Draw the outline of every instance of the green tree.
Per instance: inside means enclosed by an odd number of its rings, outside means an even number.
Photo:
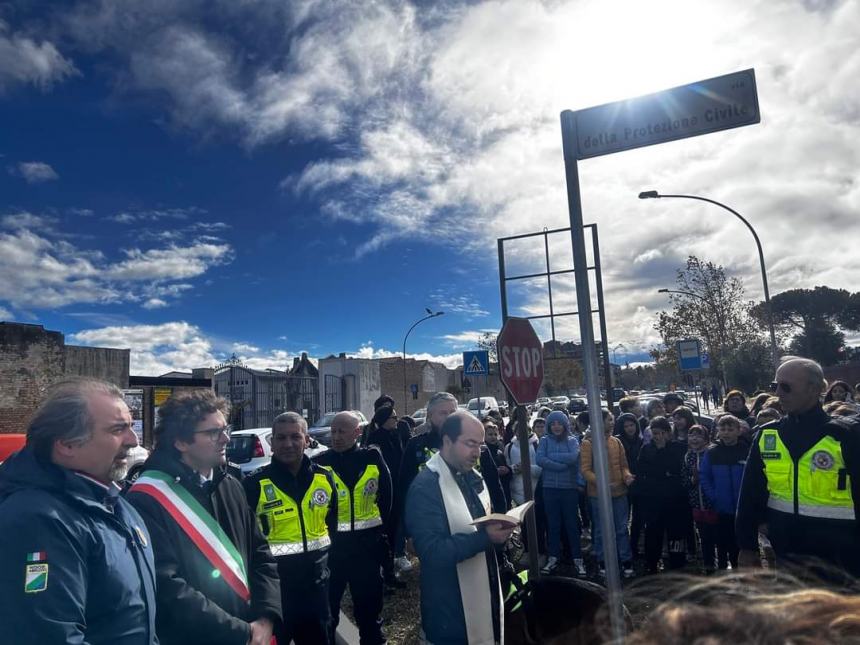
[[[759,357],[759,348],[767,348],[765,333],[766,329],[761,319],[752,315],[753,304],[745,299],[743,282],[738,278],[727,276],[724,268],[711,262],[705,262],[694,256],[689,256],[684,268],[677,270],[676,283],[678,293],[670,294],[673,311],[660,311],[655,327],[664,342],[666,356],[661,360],[677,363],[674,353],[677,341],[689,338],[698,338],[709,353],[711,364],[710,376],[720,378],[726,385],[741,384],[734,379],[742,378],[738,366],[745,362],[738,354],[745,352]],[[771,369],[769,358],[742,380],[755,380],[755,386],[767,382]],[[756,389],[746,384],[745,389]]]
[[[771,299],[771,307],[775,326],[791,338],[789,348],[792,353],[815,359],[824,365],[836,364],[844,354],[845,338],[843,331],[860,331],[860,292],[852,293],[842,289],[834,289],[824,286],[819,286],[812,289],[792,289],[776,295]],[[758,320],[766,320],[766,303],[759,303],[751,312]]]
[[[476,343],[479,349],[488,351],[490,363],[498,363],[497,352],[497,333],[484,331],[481,335]]]

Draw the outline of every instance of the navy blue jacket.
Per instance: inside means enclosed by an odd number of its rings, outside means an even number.
[[[3,633],[0,639],[6,645],[41,643],[86,643],[90,645],[153,645],[157,643],[155,628],[155,572],[152,547],[146,526],[136,511],[120,496],[116,487],[106,487],[54,464],[37,459],[32,450],[26,447],[0,466],[0,623]],[[47,565],[47,583],[44,590],[26,593],[24,588],[29,554],[40,553],[32,559]]]
[[[737,506],[745,464],[750,448],[750,444],[742,438],[735,445],[729,446],[719,443],[709,448],[702,457],[699,467],[699,479],[702,491],[718,513],[734,516]]]
[[[456,565],[482,552],[487,555],[491,586],[497,581],[498,572],[493,546],[485,530],[481,529],[473,533],[451,535],[437,474],[432,470],[424,469],[414,479],[409,489],[406,504],[405,524],[407,533],[412,536],[415,548],[421,563],[420,588],[420,597],[422,625],[426,638],[435,645],[461,644],[466,642],[466,623],[461,598]]]

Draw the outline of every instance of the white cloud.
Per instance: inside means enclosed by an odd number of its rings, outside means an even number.
[[[167,307],[168,303],[164,300],[159,298],[149,298],[143,303],[142,307],[149,310]]]
[[[481,330],[472,330],[464,331],[452,334],[448,334],[438,337],[452,348],[463,349],[472,348],[476,346],[479,340],[483,338],[485,333],[490,333],[494,334],[498,333],[499,329],[485,329]]]
[[[292,356],[280,349],[270,349],[264,350],[248,344],[219,341],[209,336],[198,327],[184,321],[175,321],[154,325],[117,325],[81,331],[68,337],[70,342],[86,345],[126,349],[130,349],[130,373],[137,375],[159,375],[173,370],[184,371],[200,367],[215,367],[235,352],[240,362],[250,368],[263,370],[274,369],[282,371],[292,366]]]
[[[353,358],[375,359],[397,357],[402,357],[402,352],[388,350],[384,348],[375,348],[371,341],[366,342],[358,350],[351,352],[346,352],[347,356]],[[417,360],[426,360],[441,363],[450,369],[454,369],[458,366],[462,365],[462,353],[442,354],[438,355],[425,352],[423,353],[411,353],[407,352],[407,358],[411,358]]]
[[[29,84],[44,90],[50,89],[52,85],[79,73],[72,62],[61,55],[53,43],[44,40],[40,42],[19,34],[10,34],[7,24],[0,20],[0,93],[15,86]]]
[[[52,180],[56,180],[60,177],[56,172],[48,163],[33,161],[31,162],[20,162],[9,169],[10,174],[16,175],[21,177],[31,184],[41,183]]]
[[[137,210],[128,210],[120,212],[107,218],[108,220],[123,224],[132,224],[142,222],[152,222],[167,219],[186,220],[190,217],[197,217],[206,214],[206,210],[195,206],[184,208],[172,208]],[[205,223],[195,223],[191,226],[201,230],[209,230],[208,226],[218,226]]]
[[[175,282],[199,276],[213,267],[231,261],[233,249],[227,244],[193,244],[187,247],[175,246],[159,249],[126,249],[124,261],[110,262],[100,252],[81,249],[66,241],[55,241],[31,231],[24,224],[35,225],[38,218],[27,213],[10,216],[9,222],[15,230],[8,233],[0,232],[0,299],[18,308],[56,308],[75,303],[103,303],[144,301],[151,308],[168,297],[177,297],[191,285]]]
[[[14,316],[10,310],[0,306],[0,320],[7,321],[14,320]]]

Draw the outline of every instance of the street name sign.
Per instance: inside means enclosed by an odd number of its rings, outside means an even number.
[[[543,347],[529,320],[521,318],[508,318],[497,339],[497,347],[500,369],[500,378],[518,406],[535,401],[543,383],[544,373]]]
[[[677,342],[677,347],[679,366],[681,370],[697,370],[702,369],[702,358],[700,348],[700,342],[696,339],[682,340]]]
[[[577,137],[576,155],[579,160],[630,149],[657,144],[732,128],[759,123],[760,117],[754,69],[748,69],[639,97],[578,110],[575,114]]]
[[[485,350],[479,350],[477,351],[471,351],[463,352],[463,358],[464,374],[469,376],[480,375],[487,375],[489,372],[489,352]]]

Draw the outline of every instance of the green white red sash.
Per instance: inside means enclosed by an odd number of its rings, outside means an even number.
[[[155,470],[148,470],[142,473],[129,492],[143,493],[155,499],[172,517],[215,568],[228,585],[245,601],[249,601],[250,595],[244,561],[234,545],[209,512],[182,486],[176,482],[174,478],[163,472]]]

